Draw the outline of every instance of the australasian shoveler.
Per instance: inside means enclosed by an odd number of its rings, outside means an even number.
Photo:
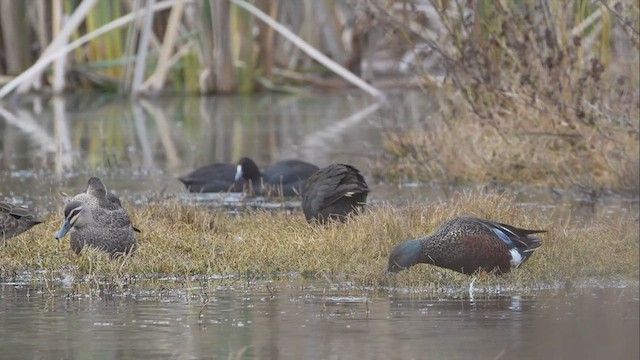
[[[431,264],[466,274],[472,274],[479,270],[487,272],[506,273],[517,267],[527,260],[534,251],[542,245],[541,239],[530,235],[547,231],[541,230],[529,230],[518,228],[508,225],[472,217],[457,217],[446,222],[432,235],[400,243],[394,248],[389,257],[388,266],[388,272],[397,272],[408,268],[419,263]]]

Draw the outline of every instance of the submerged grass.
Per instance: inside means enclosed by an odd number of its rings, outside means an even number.
[[[398,208],[387,206],[373,206],[367,213],[344,224],[335,224],[325,227],[314,227],[306,223],[301,213],[254,211],[237,216],[218,211],[175,202],[170,202],[131,209],[132,221],[143,231],[138,236],[140,248],[133,256],[112,260],[97,251],[87,251],[80,256],[73,254],[66,239],[58,242],[52,238],[60,223],[55,216],[21,236],[10,240],[0,256],[0,272],[5,279],[26,270],[42,275],[41,281],[56,283],[63,278],[121,287],[134,279],[173,277],[183,284],[196,275],[253,275],[267,277],[295,273],[306,277],[349,282],[361,286],[428,289],[434,293],[465,292],[471,282],[469,277],[432,266],[422,265],[392,276],[385,275],[388,252],[400,241],[432,233],[444,220],[459,215],[468,214],[509,223],[520,227],[550,230],[542,236],[544,244],[523,267],[508,275],[479,277],[475,284],[476,288],[488,291],[524,291],[553,286],[564,286],[592,281],[604,282],[637,280],[639,272],[638,224],[632,216],[600,221],[581,225],[548,213],[525,211],[509,196],[472,194],[465,193],[445,203]]]

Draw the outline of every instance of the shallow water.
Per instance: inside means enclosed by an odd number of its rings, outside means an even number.
[[[37,284],[6,279],[0,287],[0,358],[114,358],[199,358],[383,359],[514,359],[613,359],[638,358],[638,288],[636,283],[627,288],[594,288],[538,291],[534,296],[468,300],[456,299],[432,299],[402,291],[366,291],[351,287],[303,282],[264,283],[162,291],[135,287],[124,293],[108,294],[97,291],[75,293],[63,286],[45,289]],[[407,93],[391,114],[376,107],[367,96],[356,94],[334,94],[310,97],[277,96],[164,99],[137,102],[88,96],[48,101],[37,99],[0,111],[0,199],[30,206],[42,214],[60,214],[58,192],[76,193],[84,189],[88,176],[97,175],[130,206],[140,206],[155,199],[178,199],[198,206],[251,207],[282,207],[283,203],[244,198],[241,194],[188,194],[176,177],[213,161],[233,163],[242,156],[252,156],[261,165],[288,158],[300,158],[323,166],[333,162],[350,162],[363,170],[372,188],[370,203],[403,206],[447,199],[455,192],[475,188],[495,191],[483,184],[466,188],[383,181],[372,177],[370,170],[382,154],[380,148],[383,132],[415,121],[427,121],[431,106],[422,93]],[[623,214],[638,216],[638,200],[611,195],[593,197],[582,192],[520,187],[511,189],[523,208],[569,215],[576,221]],[[283,205],[294,209],[300,203],[293,199]]]
[[[511,297],[475,300],[421,298],[414,294],[346,291],[324,284],[286,282],[277,284],[258,284],[204,290],[193,287],[190,292],[156,293],[132,291],[117,295],[74,295],[57,288],[51,293],[26,286],[6,285],[0,287],[0,348],[7,349],[1,358],[52,358],[149,359],[162,358],[195,359],[209,358],[224,359],[524,359],[638,359],[639,288],[581,289],[542,291],[531,297]]]
[[[388,203],[399,206],[409,203],[419,204],[449,198],[454,192],[477,188],[501,192],[501,185],[482,184],[459,187],[412,183],[402,179],[392,182],[374,177],[371,170],[384,154],[381,148],[385,132],[419,122],[428,122],[433,106],[421,91],[402,93],[391,108],[383,108],[361,93],[344,93],[299,97],[269,94],[256,96],[163,98],[140,101],[93,95],[48,99],[34,98],[0,109],[0,199],[34,208],[44,214],[60,210],[59,192],[74,194],[84,189],[89,176],[99,175],[109,188],[130,203],[141,205],[158,198],[174,198],[204,206],[242,207],[247,206],[280,207],[280,202],[265,202],[261,199],[245,199],[241,194],[188,194],[177,178],[200,166],[215,162],[235,163],[241,156],[251,156],[261,167],[283,159],[298,158],[323,166],[336,162],[352,163],[362,170],[373,190],[369,197],[369,204]],[[581,191],[519,187],[510,189],[522,205],[543,211],[560,207],[573,216],[588,219],[595,214],[638,213],[638,200],[613,195],[595,196]],[[294,201],[285,206],[295,207],[300,205]]]
[[[384,119],[372,112],[379,107],[366,96],[337,94],[317,97],[299,97],[268,95],[248,97],[183,98],[133,102],[123,99],[101,99],[87,96],[69,99],[56,99],[46,102],[34,101],[17,108],[0,109],[0,196],[38,207],[48,207],[51,198],[60,191],[76,192],[84,187],[89,176],[100,175],[109,187],[123,197],[145,198],[157,194],[182,195],[185,191],[177,176],[186,174],[197,167],[214,162],[234,163],[243,156],[250,156],[262,167],[279,160],[298,158],[323,166],[338,161],[355,164],[364,170],[377,156]]]

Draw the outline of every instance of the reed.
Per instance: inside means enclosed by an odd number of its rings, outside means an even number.
[[[31,43],[31,35],[27,13],[28,4],[21,2],[14,3],[10,2],[4,2],[0,4],[0,27],[3,35],[2,44],[7,48],[14,49],[10,52],[6,50],[3,55],[3,60],[6,73],[10,75],[15,75],[23,71],[27,68],[30,57],[30,48],[23,45]]]
[[[14,15],[0,18],[0,26],[6,34],[17,34],[14,38],[22,40],[0,42],[1,52],[22,56],[19,60],[9,59],[8,74],[24,73],[0,91],[0,99],[18,87],[21,93],[38,86],[42,70],[58,59],[68,59],[70,65],[56,67],[55,91],[85,89],[105,91],[123,91],[139,94],[165,92],[194,92],[245,93],[256,92],[265,75],[272,87],[295,91],[294,87],[278,87],[291,81],[286,78],[272,76],[272,71],[285,68],[292,74],[310,69],[316,65],[309,58],[302,61],[290,61],[290,55],[299,48],[350,82],[377,96],[380,92],[342,67],[348,58],[343,52],[340,32],[335,31],[337,21],[329,24],[327,19],[339,19],[344,23],[352,13],[343,4],[330,2],[321,6],[310,0],[305,0],[289,8],[285,14],[276,2],[260,2],[263,12],[246,1],[206,1],[166,0],[147,7],[147,2],[115,2],[88,0],[80,1],[62,0],[49,7],[41,5],[38,9],[38,22],[21,21],[13,24]],[[320,32],[315,31],[317,23],[313,16],[313,8],[321,10],[324,20],[330,27],[322,34],[335,37],[319,43]],[[17,36],[28,36],[31,32],[39,34],[39,42],[48,48],[39,59],[31,54],[32,41]],[[287,29],[290,24],[301,22],[306,38],[316,44],[317,50]],[[22,6],[7,4],[5,14],[25,12]],[[49,30],[55,37],[48,43],[43,34]],[[329,53],[340,58],[341,65],[324,55]],[[62,23],[58,20],[67,17],[73,18],[72,22]],[[350,32],[350,26],[343,26],[341,31]],[[74,82],[64,81],[72,73]],[[257,25],[260,30],[259,37],[254,34]]]

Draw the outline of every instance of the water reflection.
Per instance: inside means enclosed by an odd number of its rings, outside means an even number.
[[[399,204],[445,200],[460,188],[420,184],[379,182],[371,177],[371,166],[381,154],[381,139],[385,131],[419,122],[426,123],[434,105],[425,99],[425,93],[407,91],[395,100],[392,108],[381,108],[368,97],[359,93],[346,93],[306,96],[275,95],[159,98],[134,101],[105,95],[90,95],[45,99],[36,97],[0,110],[0,199],[44,210],[55,209],[56,195],[61,191],[73,193],[84,187],[88,176],[95,175],[102,177],[110,188],[126,200],[141,204],[157,194],[189,199],[199,204],[211,200],[209,196],[188,195],[176,176],[183,175],[199,166],[214,162],[235,163],[241,156],[250,156],[263,166],[282,159],[297,158],[322,166],[335,162],[352,163],[362,170],[373,190],[369,198],[371,203],[388,202]],[[525,206],[534,206],[539,209],[568,205],[566,213],[589,216],[597,211],[622,211],[638,214],[638,203],[612,197],[597,198],[595,203],[605,205],[598,210],[588,195],[576,198],[575,193],[526,188],[516,189],[518,199]],[[226,204],[227,197],[210,205]]]
[[[209,301],[205,306],[204,290],[197,288],[181,292],[166,291],[161,293],[133,289],[123,294],[111,295],[98,293],[81,297],[57,288],[51,294],[24,286],[5,285],[0,288],[0,347],[12,350],[12,356],[19,358],[258,358],[422,359],[427,358],[463,359],[538,359],[542,358],[629,359],[638,357],[638,288],[576,289],[569,291],[540,292],[534,297],[493,298],[472,302],[465,300],[443,300],[388,293],[362,293],[355,289],[341,290],[320,284],[270,284],[269,291],[264,284],[235,287],[224,286],[206,290]]]
[[[42,180],[40,174],[54,174],[57,181],[67,186],[81,185],[86,179],[78,179],[78,174],[101,173],[132,190],[149,189],[149,179],[153,188],[158,191],[167,188],[177,191],[183,189],[174,176],[187,173],[195,167],[214,162],[235,163],[241,156],[250,156],[263,166],[278,160],[293,158],[300,158],[323,166],[337,160],[365,165],[371,148],[367,144],[380,142],[380,127],[364,126],[353,128],[358,124],[367,124],[380,118],[375,116],[377,105],[365,96],[340,94],[317,97],[293,97],[281,95],[265,95],[248,97],[168,98],[135,101],[86,97],[54,98],[46,102],[38,99],[18,107],[0,108],[0,145],[4,170],[0,176],[9,178],[12,187],[0,186],[0,192],[38,192],[41,186],[36,186],[31,178]],[[345,138],[344,144],[353,144],[353,148],[331,146]],[[145,186],[135,186],[141,179],[145,179]]]
[[[366,131],[365,127],[354,129],[354,125],[371,120],[379,105],[373,103],[365,96],[340,94],[317,97],[293,97],[281,95],[265,95],[248,97],[193,97],[130,101],[126,99],[112,99],[108,101],[84,97],[68,99],[56,97],[43,104],[41,100],[21,107],[0,108],[2,135],[0,142],[4,152],[12,156],[5,156],[5,164],[19,170],[36,168],[33,155],[41,153],[46,161],[43,165],[59,174],[70,169],[97,168],[128,168],[152,172],[158,168],[169,171],[183,171],[199,164],[214,162],[234,162],[246,154],[265,164],[295,156],[324,165],[332,161],[332,156],[350,156],[343,150],[336,153],[319,150],[347,135],[359,148],[354,158],[368,155],[362,145],[379,139],[373,136],[377,131]],[[31,147],[18,149],[16,144],[26,144]],[[364,131],[364,139],[357,136]],[[9,129],[19,130],[10,134]]]

